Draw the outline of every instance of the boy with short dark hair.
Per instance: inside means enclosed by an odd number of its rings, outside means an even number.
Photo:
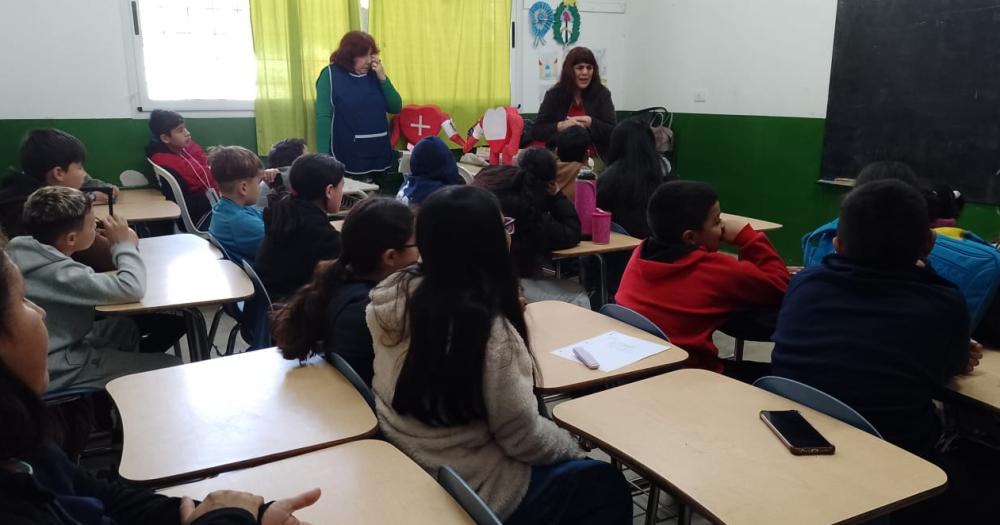
[[[210,188],[219,191],[219,187],[212,175],[206,155],[198,143],[194,141],[186,126],[183,116],[176,112],[157,109],[150,114],[149,125],[152,136],[146,147],[146,155],[154,163],[173,174],[182,190],[189,214],[196,224],[212,219],[209,215],[211,205],[206,193]],[[163,188],[168,196],[172,196],[169,188]]]
[[[264,175],[263,165],[257,155],[243,147],[235,146],[227,146],[213,149],[210,154],[211,171],[221,190],[221,198],[212,208],[213,219],[208,230],[224,247],[231,258],[238,263],[244,260],[254,262],[264,235],[264,226],[262,212],[254,206],[261,191],[260,184]]]
[[[588,150],[591,143],[591,137],[587,129],[581,126],[571,126],[558,134],[556,138],[557,169],[555,183],[557,190],[562,192],[571,202],[575,200],[575,183],[580,171],[585,168],[589,169],[588,161]]]
[[[687,366],[722,372],[723,366],[711,335],[734,316],[747,311],[763,308],[778,308],[790,277],[785,265],[765,235],[756,231],[747,222],[722,219],[718,196],[708,184],[692,181],[673,181],[661,185],[652,195],[647,210],[647,221],[652,234],[632,254],[615,298],[617,303],[644,315],[663,330],[672,341],[689,352]],[[721,242],[737,246],[740,259],[717,251]]]
[[[72,260],[70,255],[90,247],[96,236],[96,222],[89,198],[77,189],[57,186],[48,186],[35,191],[25,202],[23,222],[27,235],[15,237],[6,247],[7,253],[25,276],[25,296],[47,312],[45,321],[49,334],[49,350],[50,392],[70,387],[102,387],[110,380],[123,375],[179,364],[180,359],[165,354],[139,352],[141,334],[131,318],[119,317],[95,321],[95,305],[134,302],[143,298],[145,291],[146,270],[137,250],[138,239],[124,219],[112,216],[104,220],[106,236],[111,243],[111,251],[118,271],[98,274],[91,268]]]
[[[916,454],[929,458],[942,431],[932,403],[933,393],[951,377],[965,370],[969,362],[970,332],[969,314],[959,289],[926,266],[917,262],[929,253],[934,243],[924,198],[919,191],[897,180],[880,180],[854,189],[842,202],[835,247],[837,253],[826,257],[821,264],[801,271],[792,281],[781,309],[773,338],[776,343],[772,358],[773,374],[804,382],[842,400],[865,416],[885,439]]]
[[[20,145],[21,172],[16,172],[4,179],[0,187],[0,226],[8,239],[25,234],[22,218],[24,204],[29,195],[43,186],[59,186],[77,189],[111,187],[114,197],[119,193],[116,186],[90,178],[83,166],[86,156],[86,148],[76,137],[57,129],[33,129],[26,133]],[[92,247],[74,254],[74,259],[84,263],[100,272],[114,270],[109,241],[99,234]],[[92,194],[98,204],[107,203],[107,194],[100,192]]]
[[[288,173],[293,162],[298,158],[308,153],[307,143],[304,139],[296,138],[280,140],[272,146],[267,155],[268,169],[277,170],[278,175],[274,177],[272,182],[266,182],[255,205],[262,210],[271,202],[279,199],[289,192],[287,183]]]

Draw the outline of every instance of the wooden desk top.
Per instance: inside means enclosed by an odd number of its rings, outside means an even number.
[[[945,473],[937,467],[901,449],[832,418],[765,391],[712,372],[687,368],[558,404],[553,411],[556,421],[647,473],[662,486],[695,506],[703,515],[716,522],[730,524],[804,525],[857,522],[884,514],[940,492],[947,481]],[[759,418],[759,411],[796,409],[837,448],[832,456],[793,456]]]
[[[981,362],[971,374],[955,376],[948,384],[948,388],[960,395],[978,402],[995,411],[1000,411],[1000,351],[989,349],[984,349]]]
[[[681,363],[689,357],[687,352],[673,345],[669,349],[609,373],[598,370],[590,370],[581,364],[553,355],[552,351],[613,330],[648,341],[666,345],[666,341],[612,318],[572,304],[556,301],[542,301],[527,305],[525,317],[528,327],[530,343],[541,373],[536,379],[536,391],[546,394],[571,391],[632,377],[662,372]]]
[[[256,351],[122,377],[108,383],[107,388],[121,413],[124,430],[124,443],[120,468],[120,475],[127,480],[145,482],[190,479],[200,476],[267,462],[371,435],[378,428],[375,416],[357,390],[333,367],[320,358],[311,359],[306,367],[282,358],[276,348]]]
[[[724,220],[740,220],[748,222],[757,231],[768,231],[780,229],[784,226],[781,224],[763,220],[727,213],[722,213],[721,215]]]
[[[221,304],[246,299],[254,295],[253,284],[241,268],[226,260],[182,260],[174,264],[165,265],[157,263],[148,265],[146,293],[141,302],[98,306],[96,311],[106,313],[138,313],[162,310],[173,310],[213,304]]]
[[[146,188],[144,189],[122,190],[114,204],[114,210],[116,215],[124,217],[131,222],[137,222],[161,220],[172,220],[180,217],[180,210],[176,203],[167,200],[159,190]],[[108,216],[108,205],[94,205],[94,209],[96,218],[103,218]]]
[[[189,496],[200,500],[214,490],[238,490],[259,494],[267,500],[292,496],[318,486],[323,492],[317,504],[294,513],[299,520],[316,524],[402,524],[473,524],[472,520],[459,505],[428,473],[387,442],[374,440],[361,440],[266,464],[240,471],[225,473],[209,479],[160,491],[169,496]]]
[[[178,234],[144,238],[139,239],[139,250],[144,262],[148,266],[165,266],[189,261],[216,260],[223,258],[221,252],[206,240],[193,234]]]
[[[577,246],[566,249],[554,251],[552,254],[553,259],[560,259],[615,252],[630,251],[640,244],[642,240],[623,234],[612,232],[610,236],[610,240],[609,244],[596,244],[590,240],[581,241]]]

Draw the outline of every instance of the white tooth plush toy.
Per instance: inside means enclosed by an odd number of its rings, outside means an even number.
[[[468,153],[475,147],[479,140],[485,138],[490,148],[490,157],[488,162],[492,165],[504,164],[513,165],[519,148],[524,126],[524,121],[516,107],[504,107],[500,106],[487,110],[484,115],[470,130],[465,142],[464,152]]]

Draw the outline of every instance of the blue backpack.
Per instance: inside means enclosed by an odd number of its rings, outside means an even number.
[[[932,267],[939,275],[955,284],[966,300],[972,323],[974,330],[994,301],[1000,281],[1000,251],[989,245],[972,239],[961,240],[939,234],[928,259]],[[834,252],[832,240],[836,236],[839,220],[835,219],[802,237],[803,255],[803,266],[808,267],[820,264],[825,256]]]

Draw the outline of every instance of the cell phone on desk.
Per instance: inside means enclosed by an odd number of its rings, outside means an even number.
[[[763,421],[789,450],[793,455],[830,455],[835,453],[835,447],[820,434],[797,410],[775,411],[761,410],[760,417]]]

